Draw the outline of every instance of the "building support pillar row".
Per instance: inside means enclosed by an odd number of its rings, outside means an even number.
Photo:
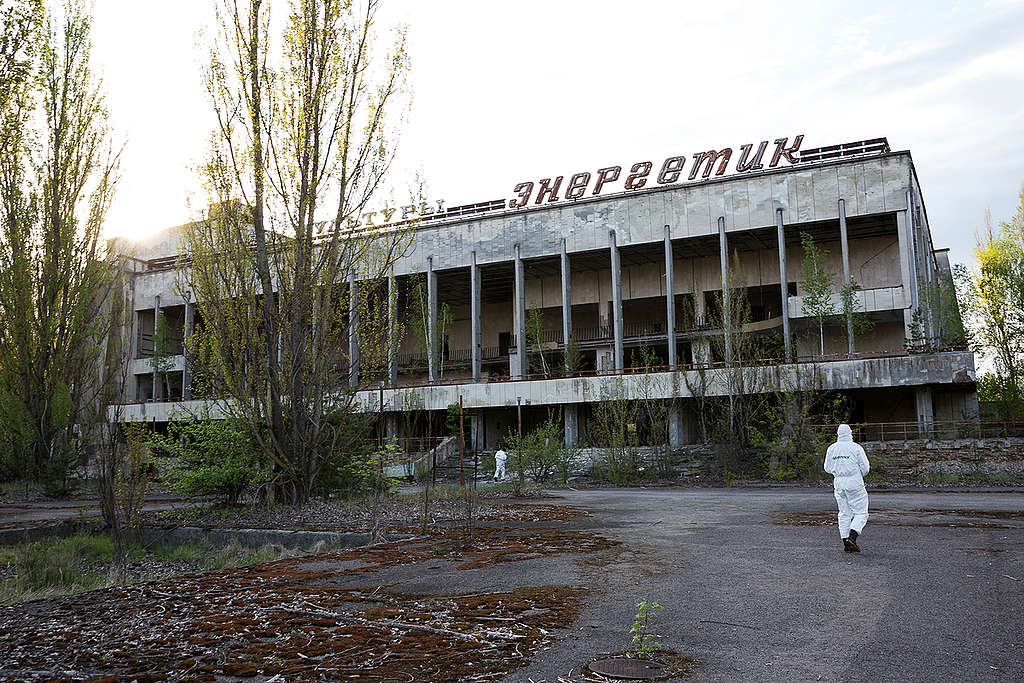
[[[853,291],[850,270],[849,248],[845,206],[845,199],[838,199],[838,207],[843,275],[843,288],[851,287],[849,304],[852,308],[856,301]],[[855,352],[853,326],[853,309],[845,311],[848,346],[848,353],[851,357]],[[844,308],[847,308],[844,296]]]
[[[397,328],[397,311],[398,299],[397,284],[393,267],[391,267],[388,277],[388,384],[393,387],[397,386],[398,374],[398,351]]]
[[[725,361],[727,365],[732,363],[733,357],[732,351],[731,316],[731,304],[729,290],[728,263],[728,248],[724,217],[719,217],[718,222],[720,249],[721,287],[721,298],[724,340],[725,344]]]
[[[567,372],[574,372],[577,368],[571,367],[572,359],[569,354],[569,347],[572,336],[572,295],[570,263],[566,247],[566,241],[563,237],[561,241],[561,251],[560,255],[561,271],[562,322],[563,340],[563,346],[565,353],[565,364]]]
[[[781,295],[781,306],[785,355],[788,362],[793,360],[792,338],[790,328],[790,320],[788,302],[788,286],[787,257],[783,216],[783,209],[777,208],[776,213],[777,236],[778,248],[779,268]]]
[[[665,275],[666,307],[666,322],[668,353],[668,363],[671,368],[678,365],[676,342],[674,265],[670,226],[664,225]]]
[[[609,231],[610,245],[612,289],[613,301],[612,305],[613,311],[614,357],[615,371],[620,371],[624,369],[623,333],[623,315],[621,277],[621,265],[619,251],[616,242],[615,230]]]
[[[923,438],[931,438],[933,432],[934,416],[934,408],[933,393],[931,387],[927,386],[923,386],[915,388],[915,400],[919,435]]]
[[[521,257],[520,247],[517,243],[514,248],[514,273],[515,277],[514,292],[514,316],[516,352],[515,366],[510,373],[514,376],[520,377],[528,373],[527,354],[526,323],[525,292],[525,276],[524,267]]]
[[[579,444],[579,406],[576,404],[564,404],[563,409],[564,437],[564,442],[566,446],[575,446]]]
[[[470,281],[471,289],[470,297],[471,303],[471,360],[472,378],[477,381],[481,376],[482,355],[481,340],[481,293],[480,270],[476,260],[476,254],[474,250],[471,254]]]
[[[434,381],[438,379],[438,334],[437,327],[438,307],[437,276],[433,269],[433,259],[431,255],[428,259],[427,284],[428,308],[427,348],[428,362],[428,381]]]

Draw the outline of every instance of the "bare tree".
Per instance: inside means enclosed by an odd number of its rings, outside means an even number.
[[[220,29],[205,78],[217,123],[211,153],[202,173],[214,205],[208,216],[191,224],[185,235],[191,264],[182,281],[207,323],[209,351],[229,412],[243,419],[278,473],[274,489],[292,503],[306,501],[331,458],[361,436],[372,422],[354,415],[355,386],[360,366],[383,366],[394,345],[387,342],[387,289],[381,285],[397,258],[409,248],[409,231],[352,229],[384,182],[393,161],[395,136],[391,118],[405,106],[405,76],[409,63],[401,30],[382,64],[374,63],[376,0],[361,6],[340,0],[293,0],[279,44],[271,45],[268,2],[223,0],[219,7]]]

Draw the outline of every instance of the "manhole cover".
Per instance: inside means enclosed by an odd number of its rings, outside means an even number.
[[[622,679],[635,680],[644,680],[656,678],[663,674],[665,668],[663,664],[654,661],[633,659],[622,657],[601,659],[589,664],[588,667],[595,673]]]

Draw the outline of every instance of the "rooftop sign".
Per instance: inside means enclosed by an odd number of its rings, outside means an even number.
[[[684,174],[687,156],[672,156],[665,159],[654,176],[655,167],[651,161],[642,161],[633,164],[626,175],[623,186],[626,191],[642,189],[650,183],[664,185],[710,178],[713,172],[716,177],[725,174],[733,154],[732,147],[719,150],[710,150],[694,154],[688,175]],[[617,182],[623,173],[623,167],[618,165],[597,169],[595,173],[583,172],[572,175],[563,187],[564,176],[542,179],[537,182],[525,181],[516,185],[513,190],[517,197],[508,200],[508,208],[513,209],[526,206],[531,203],[538,205],[559,201],[580,199],[587,194],[600,195],[607,187]],[[737,174],[764,169],[763,159],[770,143],[766,140],[761,142],[752,156],[753,144],[740,145],[740,154],[733,169]],[[797,164],[801,160],[794,154],[799,151],[804,135],[796,135],[791,145],[787,146],[788,138],[774,139],[774,148],[768,168],[775,168],[783,158],[790,164]]]

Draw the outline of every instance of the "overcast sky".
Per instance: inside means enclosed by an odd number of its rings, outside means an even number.
[[[539,1],[382,0],[381,24],[407,23],[412,61],[413,111],[401,141],[401,172],[422,168],[431,195],[452,205],[510,197],[517,182],[666,157],[803,133],[805,148],[887,135],[892,148],[912,151],[937,248],[951,247],[953,261],[967,261],[987,207],[996,223],[1010,216],[1024,179],[1024,0],[950,3],[822,2]],[[198,33],[211,21],[210,1],[144,2],[137,0],[96,0],[94,57],[105,81],[117,134],[124,140],[123,181],[108,223],[110,235],[141,236],[188,220],[187,198],[199,200],[193,167],[202,157],[212,122],[198,72],[205,53]]]

